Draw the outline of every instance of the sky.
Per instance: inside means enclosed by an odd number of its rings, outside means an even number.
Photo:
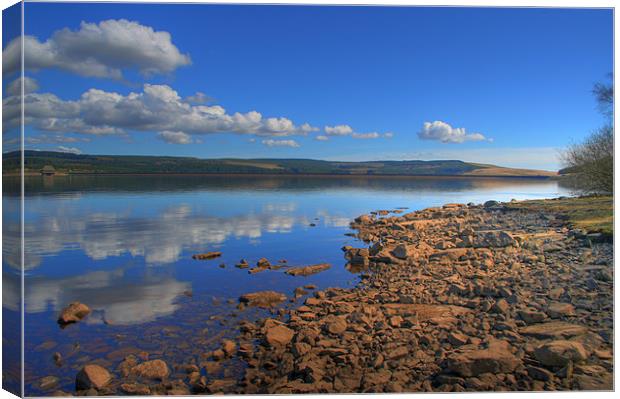
[[[354,161],[396,159],[454,159],[516,167],[558,170],[561,148],[580,141],[604,122],[591,91],[595,82],[605,82],[613,68],[613,15],[610,9],[355,7],[79,3],[25,3],[25,148],[95,154],[132,154],[188,156],[204,158],[305,158]],[[4,150],[14,145],[16,125],[15,111],[20,72],[18,46],[5,21],[3,41]]]

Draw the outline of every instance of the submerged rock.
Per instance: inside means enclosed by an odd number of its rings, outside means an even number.
[[[191,259],[200,260],[205,260],[214,259],[221,256],[223,254],[220,252],[209,252],[205,253],[202,253],[193,255]]]
[[[86,305],[79,302],[73,302],[63,309],[58,319],[58,323],[62,326],[78,322],[91,313],[90,308]]]
[[[76,390],[87,390],[92,388],[96,389],[100,389],[106,386],[110,382],[112,378],[110,374],[106,369],[101,366],[94,364],[90,364],[83,367],[77,375],[76,378]]]
[[[323,264],[318,264],[302,267],[294,267],[289,269],[284,273],[294,276],[307,276],[315,274],[329,269],[332,266],[328,263],[321,263]]]
[[[153,379],[157,379],[161,380],[165,378],[169,375],[169,370],[167,364],[163,360],[157,359],[155,360],[147,361],[139,364],[135,366],[131,369],[132,373],[144,378]]]
[[[286,295],[273,291],[260,291],[258,292],[250,293],[242,295],[239,299],[239,301],[248,305],[249,306],[254,306],[263,308],[267,308],[272,307],[286,300]]]

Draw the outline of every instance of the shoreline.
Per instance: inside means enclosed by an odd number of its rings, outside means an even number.
[[[304,273],[324,271],[324,265],[304,267],[297,281],[307,291],[293,296],[280,292],[249,292],[239,297],[239,312],[255,305],[272,313],[254,320],[247,314],[235,323],[235,337],[210,337],[217,347],[209,352],[196,348],[194,360],[181,364],[162,353],[128,355],[113,363],[79,363],[80,394],[99,395],[139,394],[143,395],[186,394],[251,394],[498,391],[612,390],[613,370],[613,244],[598,241],[602,237],[571,226],[568,219],[556,211],[530,206],[541,201],[519,201],[503,203],[488,200],[484,205],[452,204],[405,213],[402,209],[375,211],[357,218],[350,224],[360,242],[359,247],[342,247],[347,268],[359,270],[360,281],[352,288],[328,288],[317,291],[305,284]],[[88,375],[93,367],[108,380],[103,386],[86,389]],[[240,375],[235,375],[235,363],[244,365]],[[554,199],[550,203],[573,201]]]
[[[336,178],[398,178],[405,179],[409,178],[448,179],[460,178],[467,179],[523,179],[546,180],[557,180],[561,176],[550,176],[538,175],[534,176],[478,175],[430,175],[374,174],[365,175],[359,174],[302,174],[274,173],[270,174],[266,173],[184,173],[61,173],[57,173],[51,176],[44,176],[37,172],[23,174],[26,177],[40,177],[51,178],[55,177],[94,176],[116,177],[123,176],[160,176],[180,177],[184,176],[205,177],[266,177],[270,178],[277,177],[303,177]],[[12,177],[19,178],[22,174],[3,173],[2,177]]]

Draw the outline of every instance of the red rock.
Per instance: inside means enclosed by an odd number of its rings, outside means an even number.
[[[103,388],[105,386],[110,382],[112,378],[110,374],[106,369],[101,366],[94,364],[90,364],[83,367],[77,375],[76,378],[76,389],[81,390],[87,390],[92,388],[99,389]]]

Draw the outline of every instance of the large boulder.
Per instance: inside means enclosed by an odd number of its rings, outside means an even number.
[[[112,378],[110,374],[106,369],[101,366],[94,364],[88,364],[82,368],[79,372],[76,377],[76,390],[87,390],[92,388],[96,389],[100,389],[106,386],[110,382]]]
[[[91,312],[90,308],[86,305],[79,302],[73,302],[63,309],[60,314],[58,319],[58,323],[62,326],[64,326],[68,324],[75,323],[81,320],[85,317]]]
[[[280,347],[285,346],[290,343],[294,335],[294,331],[283,325],[276,324],[266,328],[265,338],[268,344],[273,347]]]
[[[506,341],[492,341],[486,349],[470,350],[454,354],[448,358],[448,369],[464,377],[472,377],[487,373],[509,373],[513,371],[521,364],[521,360],[514,355],[511,350],[511,346]]]
[[[538,361],[547,366],[564,366],[571,362],[579,362],[587,359],[588,353],[582,344],[578,342],[565,340],[557,340],[542,344],[542,345],[535,349],[534,354]]]
[[[158,359],[154,360],[148,361],[137,365],[130,370],[135,374],[141,377],[151,379],[157,379],[161,380],[165,378],[169,375],[169,370],[167,364],[163,360]]]
[[[294,276],[307,276],[315,274],[327,270],[332,266],[328,263],[322,263],[303,267],[294,267],[289,269],[284,273]]]

